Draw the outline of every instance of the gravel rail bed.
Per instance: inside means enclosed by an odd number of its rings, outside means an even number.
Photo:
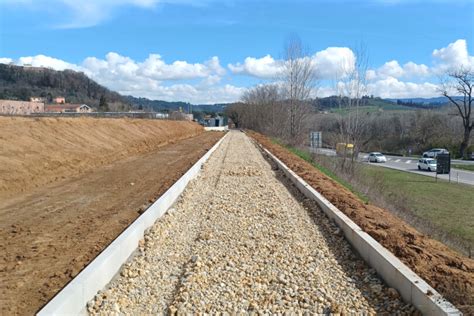
[[[402,314],[418,313],[412,306],[402,302],[396,290],[387,287],[369,267],[354,253],[338,228],[311,201],[304,199],[262,155],[260,151],[244,133],[232,131],[206,164],[200,176],[190,184],[174,207],[151,228],[140,245],[137,255],[124,266],[117,278],[88,304],[89,313],[103,315],[112,313],[135,314],[183,314],[200,312],[214,314],[218,312],[271,314],[289,312],[317,314],[337,313],[374,315],[379,313]]]

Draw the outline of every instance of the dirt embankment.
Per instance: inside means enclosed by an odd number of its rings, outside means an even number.
[[[67,178],[92,169],[135,154],[147,152],[169,143],[197,135],[203,131],[202,127],[194,123],[178,121],[143,120],[121,119],[67,118],[34,118],[0,117],[0,197],[6,197],[21,192],[27,192],[33,188],[62,179]]]
[[[8,155],[20,165],[39,174],[41,166],[31,166],[36,161],[62,157],[76,173],[80,171],[70,162],[74,154],[90,162],[84,172],[71,177],[64,168],[64,179],[12,194],[13,191],[3,191],[13,196],[0,198],[0,315],[32,315],[78,273],[143,212],[149,204],[156,200],[222,137],[222,133],[201,132],[201,127],[189,123],[136,120],[56,120],[49,120],[38,123],[38,144],[30,143],[35,150],[25,156],[28,147],[23,143],[19,143],[17,152],[13,139],[7,142],[10,149]],[[22,178],[23,174],[12,168],[10,178]],[[46,149],[53,152],[42,152],[37,149],[44,140]],[[92,147],[80,136],[84,132]],[[73,145],[74,136],[83,147]],[[45,174],[55,181],[48,170]],[[34,131],[24,131],[31,137]],[[100,146],[107,146],[107,150],[102,150]],[[199,134],[189,138],[194,132]],[[127,144],[134,149],[126,148]],[[4,159],[3,146],[1,153]]]
[[[459,308],[467,315],[474,315],[474,260],[458,254],[441,243],[421,233],[387,210],[371,205],[366,205],[352,193],[331,179],[320,172],[310,164],[282,147],[272,142],[269,138],[257,133],[249,132],[249,135],[269,150],[337,207],[347,215],[364,230],[394,254],[444,296]]]

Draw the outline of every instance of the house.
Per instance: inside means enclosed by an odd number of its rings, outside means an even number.
[[[89,106],[85,104],[53,104],[49,105],[45,105],[45,112],[56,113],[89,113],[93,112],[93,109]]]
[[[19,101],[7,100],[0,100],[0,114],[9,115],[29,115],[33,113],[44,112],[44,107],[45,109],[44,103],[38,102]]]
[[[224,118],[224,117],[218,115],[215,117],[209,116],[211,115],[206,115],[204,118],[203,122],[205,126],[210,127],[220,127],[225,125]]]
[[[77,109],[76,107],[76,112],[85,113],[89,113],[93,112],[93,109],[89,106],[85,104],[81,104]]]
[[[46,101],[47,101],[45,97],[30,97],[30,102],[37,102],[46,103]]]
[[[65,99],[64,97],[56,97],[54,98],[53,99],[53,103],[60,104],[64,104],[65,102],[66,104]]]

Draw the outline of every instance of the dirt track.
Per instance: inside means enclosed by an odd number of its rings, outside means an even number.
[[[107,159],[116,161],[60,181],[8,198],[5,192],[0,200],[0,251],[2,255],[0,263],[0,315],[21,314],[32,314],[46,302],[139,215],[139,210],[161,194],[172,184],[223,135],[219,133],[201,133],[198,128],[192,127],[190,131],[200,135],[160,147],[159,143],[145,137],[147,128],[143,132],[147,154],[129,150],[126,159],[117,160],[124,155],[120,143],[128,143],[116,135],[116,146],[111,146],[110,151],[117,156],[107,155]],[[191,136],[188,130],[182,137]]]
[[[445,297],[463,311],[465,315],[474,315],[474,260],[458,254],[441,243],[427,236],[422,234],[399,218],[386,210],[372,205],[366,205],[352,193],[319,171],[307,162],[293,154],[281,146],[274,143],[268,138],[258,133],[250,132],[249,134],[327,198],[331,202],[348,216],[365,231],[377,240]]]

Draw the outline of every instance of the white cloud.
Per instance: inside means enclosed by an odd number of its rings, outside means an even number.
[[[390,60],[380,67],[374,70],[367,70],[367,80],[380,79],[385,79],[390,77],[397,78],[403,78],[407,79],[414,78],[423,78],[427,77],[431,75],[431,71],[429,67],[423,64],[417,64],[413,62],[409,62],[401,66],[397,60]]]
[[[35,56],[21,57],[17,60],[16,64],[21,65],[30,65],[34,67],[41,67],[52,68],[56,70],[66,70],[64,69],[80,70],[80,67],[74,64],[69,63],[62,60],[47,56],[43,55],[37,55]]]
[[[316,71],[316,75],[321,79],[332,79],[345,73],[353,69],[355,61],[355,56],[351,49],[344,47],[328,47],[327,49],[320,51],[309,57]],[[273,79],[277,78],[283,69],[284,64],[284,60],[275,60],[271,55],[267,55],[261,58],[247,57],[243,63],[229,64],[228,67],[233,74],[242,74],[264,79]]]
[[[0,64],[9,64],[13,62],[13,59],[9,58],[0,58]]]
[[[337,77],[342,76],[347,73],[351,72],[354,68],[356,58],[352,50],[346,47],[328,47],[327,49],[320,51],[316,53],[311,57],[317,73],[318,77],[322,79],[333,79]]]
[[[265,79],[270,79],[278,77],[282,69],[282,61],[276,61],[271,55],[267,55],[261,58],[248,57],[245,59],[243,64],[239,63],[235,64],[229,64],[228,67],[234,74],[243,74]]]
[[[399,98],[422,97],[429,97],[438,96],[439,94],[438,85],[428,82],[420,83],[406,82],[400,81],[396,78],[392,77],[387,77],[387,78],[370,83],[367,85],[367,89],[368,93],[377,96],[384,98]]]
[[[423,64],[417,64],[413,62],[409,62],[405,64],[404,63],[403,69],[404,73],[404,77],[410,78],[411,77],[426,77],[430,75],[430,71],[429,67]]]
[[[450,69],[462,67],[470,67],[474,68],[474,56],[469,56],[467,48],[467,44],[466,40],[462,39],[458,39],[458,40],[450,44],[446,47],[434,50],[432,54],[435,60],[436,65],[435,70],[438,74]]]

